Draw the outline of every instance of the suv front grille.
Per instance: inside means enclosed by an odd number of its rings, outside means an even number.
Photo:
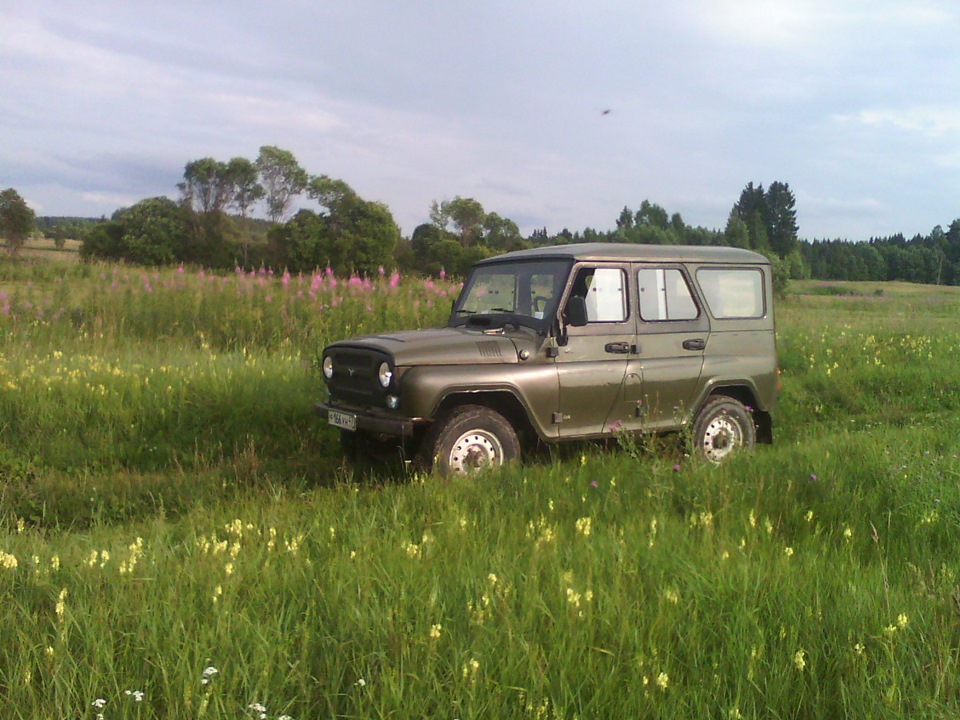
[[[333,375],[328,384],[331,399],[344,401],[351,404],[385,406],[385,392],[380,386],[377,375],[379,365],[388,358],[384,353],[355,349],[332,349],[327,354],[333,358],[334,370]]]

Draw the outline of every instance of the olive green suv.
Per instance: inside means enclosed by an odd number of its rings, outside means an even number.
[[[334,343],[323,350],[322,371],[330,397],[316,407],[340,433],[345,449],[363,449],[385,441],[406,444],[424,465],[446,473],[464,473],[517,459],[530,443],[606,438],[623,433],[664,433],[688,429],[699,454],[715,463],[739,449],[772,440],[772,414],[778,389],[771,265],[767,258],[745,249],[624,244],[573,244],[512,252],[481,261],[472,268],[444,328],[363,336]]]

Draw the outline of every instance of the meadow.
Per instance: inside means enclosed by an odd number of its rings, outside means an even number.
[[[681,441],[638,442],[610,448],[588,445],[540,455],[501,472],[450,482],[376,466],[353,468],[338,458],[336,437],[312,412],[322,390],[315,356],[327,341],[363,332],[442,325],[458,283],[382,274],[370,279],[237,272],[223,277],[188,268],[155,270],[50,261],[0,264],[0,703],[8,718],[665,718],[956,717],[960,708],[960,558],[960,294],[957,289],[890,284],[797,283],[777,309],[783,392],[775,416],[775,443],[716,468],[689,458]]]

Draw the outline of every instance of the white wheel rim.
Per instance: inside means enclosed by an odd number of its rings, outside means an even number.
[[[712,419],[705,428],[702,446],[704,457],[712,462],[720,462],[743,445],[743,434],[740,425],[730,416],[726,414],[720,414]]]
[[[463,434],[454,442],[448,457],[448,464],[452,472],[459,474],[464,474],[478,471],[484,468],[499,467],[503,461],[503,449],[500,440],[493,434],[486,431],[473,429]]]

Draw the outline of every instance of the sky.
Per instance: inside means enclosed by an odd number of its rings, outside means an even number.
[[[523,230],[610,230],[624,206],[636,210],[645,199],[681,215],[687,224],[721,230],[746,183],[787,182],[795,196],[800,237],[860,240],[901,233],[908,237],[960,219],[960,4],[953,0],[473,0],[162,0],[4,0],[0,5],[0,189],[14,187],[40,215],[107,216],[148,196],[174,196],[186,162],[205,157],[255,159],[262,145],[290,150],[308,173],[344,179],[361,197],[386,203],[406,236],[428,219],[431,202],[470,196]]]

